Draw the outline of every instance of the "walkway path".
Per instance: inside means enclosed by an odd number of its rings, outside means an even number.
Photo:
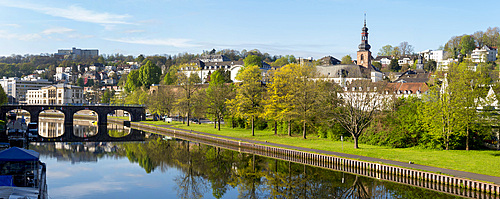
[[[242,141],[258,144],[267,145],[278,147],[293,149],[310,152],[325,154],[348,158],[352,159],[356,159],[373,162],[377,162],[409,168],[438,173],[446,174],[452,176],[469,179],[482,181],[491,182],[495,184],[500,185],[500,177],[486,175],[474,173],[455,170],[422,165],[415,164],[411,164],[404,162],[383,159],[363,156],[349,154],[322,150],[306,148],[287,145],[267,142],[253,140],[249,139],[233,137],[202,132],[196,131],[190,131],[195,133],[196,133],[210,136]],[[175,128],[170,125],[156,125],[154,126],[165,127],[172,129],[185,131],[189,131],[185,129]]]

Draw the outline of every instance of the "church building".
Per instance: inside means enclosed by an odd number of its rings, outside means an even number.
[[[358,80],[371,80],[371,82],[377,82],[383,80],[383,73],[378,69],[373,66],[371,62],[372,58],[370,49],[371,47],[368,43],[368,29],[366,25],[366,20],[365,18],[361,34],[361,44],[358,45],[357,58],[356,64],[349,64],[327,65],[321,65],[316,67],[318,71],[322,77],[333,81],[339,84],[344,87],[348,85],[353,81]]]

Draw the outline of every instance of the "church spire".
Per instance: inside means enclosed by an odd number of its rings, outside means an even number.
[[[368,50],[372,47],[368,44],[368,28],[366,26],[366,12],[364,15],[364,25],[362,29],[361,38],[361,44],[358,46],[359,50]]]
[[[362,29],[361,38],[361,43],[358,47],[359,49],[357,53],[357,64],[366,68],[369,68],[371,65],[371,54],[370,50],[371,46],[368,43],[368,29],[366,26],[366,14],[365,12],[364,19],[364,25]]]

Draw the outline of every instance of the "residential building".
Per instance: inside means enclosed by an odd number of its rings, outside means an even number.
[[[92,71],[99,71],[102,69],[100,67],[95,65],[91,65],[90,67],[89,65],[89,70]]]
[[[414,63],[414,57],[410,56],[404,56],[406,57],[402,57],[398,59],[398,65],[402,66],[405,65],[413,65]]]
[[[334,65],[341,64],[341,60],[339,60],[332,56],[326,56],[324,57],[319,60],[318,60],[321,64],[322,65]]]
[[[3,77],[3,79],[0,79],[0,84],[4,90],[9,99],[8,102],[11,103],[26,103],[26,94],[28,90],[32,90],[39,89],[45,86],[51,85],[53,83],[45,79],[38,79],[22,80],[21,78],[15,77],[11,77],[9,78]]]
[[[390,65],[391,61],[393,58],[392,56],[377,56],[376,58],[371,61],[373,62],[377,62],[381,63],[382,67],[388,67],[386,66]]]
[[[82,103],[86,103],[83,93],[83,89],[82,87],[66,84],[59,84],[53,85],[43,87],[37,90],[27,90],[27,104],[64,104],[75,103],[79,104]]]
[[[471,57],[472,62],[478,63],[483,62],[485,62],[496,61],[497,51],[497,49],[492,47],[486,46],[486,45],[481,48],[477,48],[472,52]]]
[[[409,70],[399,75],[399,77],[393,82],[404,83],[415,83],[417,82],[424,83],[430,80],[431,73],[423,71],[413,70]]]
[[[396,95],[396,97],[410,97],[410,96],[419,98],[429,90],[429,86],[424,82],[399,82],[395,83],[388,83],[387,87],[394,91]]]
[[[116,66],[105,66],[105,70],[110,71],[116,71],[117,70]]]
[[[54,76],[54,81],[59,82],[63,82],[67,83],[71,82],[75,82],[78,76],[74,75],[73,75],[70,73],[62,72],[64,73],[56,73]]]
[[[230,59],[223,55],[203,55],[199,60],[205,63],[210,62],[222,62],[231,61]]]
[[[116,80],[111,78],[109,79],[105,79],[101,82],[105,85],[115,85],[119,82]]]
[[[235,78],[238,72],[243,66],[243,61],[235,61],[213,62],[204,62],[200,60],[196,60],[189,63],[179,69],[188,76],[192,74],[196,74],[199,76],[203,83],[205,83],[209,75],[219,69],[223,69],[230,72],[230,77],[232,81],[237,81]],[[264,72],[271,68],[268,64],[262,63],[266,65],[261,68]]]
[[[437,63],[442,62],[444,58],[444,53],[446,53],[442,50],[433,50],[427,49],[429,50],[425,50],[418,53],[421,55],[422,55],[425,60],[433,60],[437,62]]]
[[[63,49],[59,49],[58,51],[59,52],[54,54],[54,57],[61,59],[69,59],[67,58],[76,59],[77,57],[81,57],[83,58],[99,56],[98,50],[96,49],[78,49],[74,47],[71,49],[67,50]]]

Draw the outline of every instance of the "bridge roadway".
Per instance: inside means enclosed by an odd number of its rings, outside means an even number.
[[[64,125],[73,125],[73,118],[75,113],[81,110],[90,110],[96,112],[98,118],[97,125],[107,125],[107,115],[117,110],[121,110],[126,111],[130,114],[130,121],[141,121],[146,119],[145,110],[146,106],[136,105],[85,105],[87,104],[79,105],[40,105],[12,104],[6,104],[1,106],[0,107],[0,120],[6,121],[6,115],[9,111],[17,109],[25,110],[30,113],[30,121],[34,121],[38,122],[39,116],[40,113],[47,110],[56,110],[62,112],[64,115]]]

